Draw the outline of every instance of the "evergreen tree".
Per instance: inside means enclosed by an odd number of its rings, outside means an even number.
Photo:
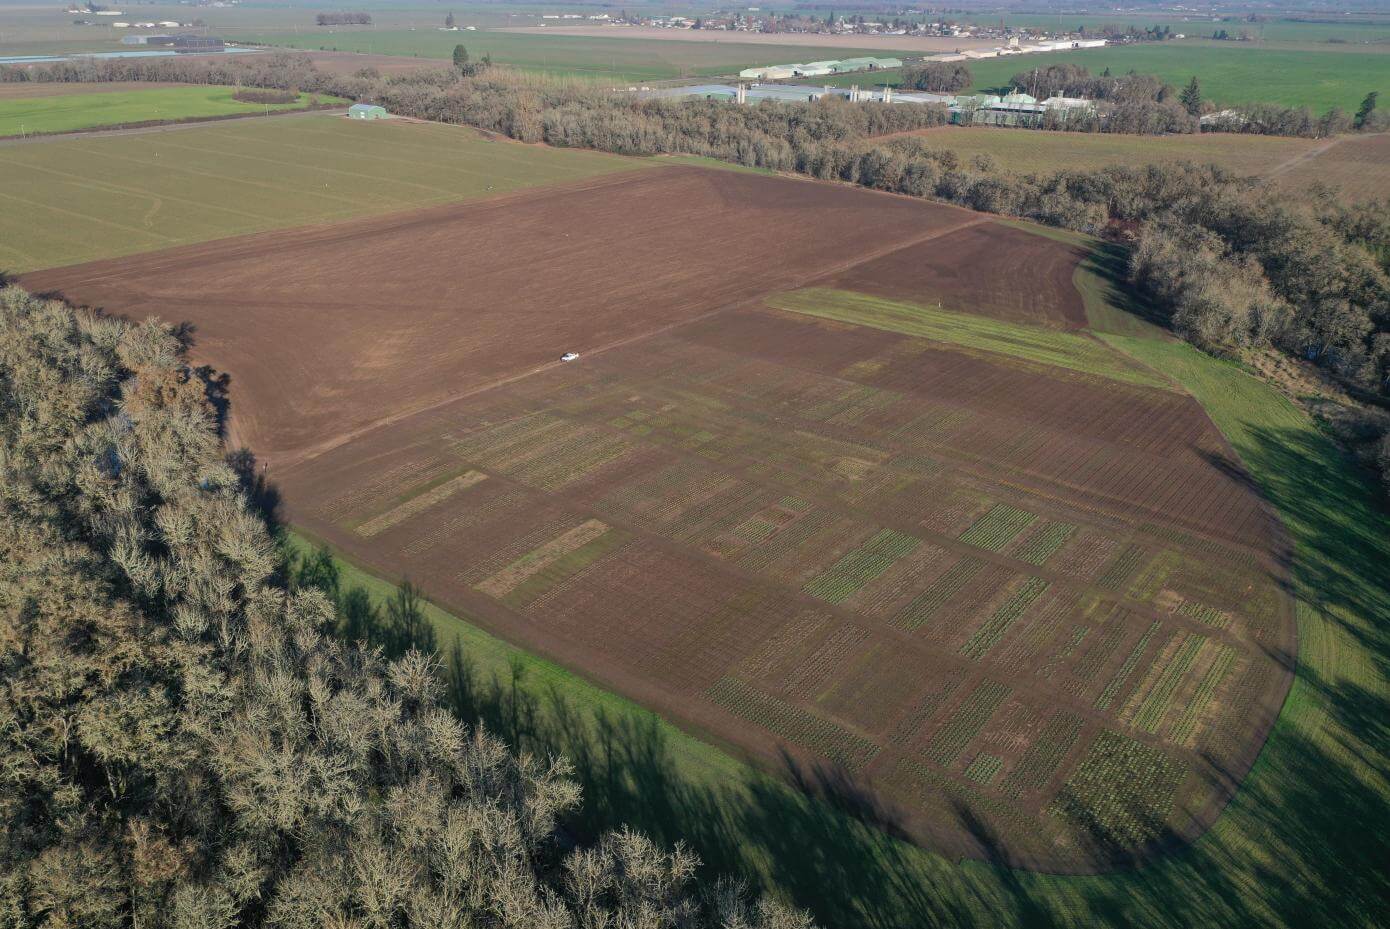
[[[1378,92],[1374,91],[1368,93],[1362,102],[1353,120],[1353,127],[1359,130],[1367,127],[1377,106]]]
[[[445,22],[445,27],[451,29],[456,27],[456,21],[453,13],[449,12],[446,17]]]
[[[468,52],[464,45],[459,44],[453,49],[452,60],[454,66],[461,74],[466,75],[471,73],[470,57]]]
[[[1180,100],[1184,107],[1190,115],[1197,116],[1201,113],[1202,96],[1198,79],[1195,74],[1181,93]]]

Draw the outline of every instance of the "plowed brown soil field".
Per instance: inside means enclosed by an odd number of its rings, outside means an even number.
[[[846,248],[821,225],[837,222],[873,229],[888,248],[979,221],[968,211],[803,182],[673,166],[646,177],[612,178],[370,220],[244,237],[25,275],[21,283],[35,292],[58,290],[75,302],[193,323],[198,354],[234,376],[234,436],[277,465],[342,440],[366,425],[552,364],[566,351],[589,352],[802,282],[874,254]]]
[[[1086,340],[1070,281],[1074,250],[967,212],[854,189],[679,167],[383,220],[263,236],[27,276],[22,283],[118,311],[194,321],[199,358],[229,372],[238,434],[270,462],[293,522],[388,576],[410,575],[441,603],[773,767],[791,758],[868,791],[905,832],[939,849],[1056,870],[1090,870],[1140,858],[1197,836],[1222,808],[1253,761],[1287,691],[1295,643],[1281,530],[1201,407],[1178,390],[1039,363],[1037,330],[996,324],[998,350],[766,307],[764,297],[812,284],[1045,325],[1051,341]],[[991,247],[1021,252],[1040,281],[1025,300],[1002,284]],[[881,249],[847,249],[842,242],[882,241]]]
[[[1082,299],[1071,281],[1078,262],[1084,257],[1081,251],[1019,229],[992,224],[977,226],[943,239],[893,252],[875,260],[860,263],[821,285],[901,300],[936,303],[946,310],[979,313],[1008,321],[1079,330],[1088,324]]]

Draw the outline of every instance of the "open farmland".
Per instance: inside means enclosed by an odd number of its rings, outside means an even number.
[[[978,89],[1005,88],[1014,75],[1032,68],[1064,63],[1084,66],[1096,75],[1109,67],[1113,73],[1137,72],[1154,75],[1179,88],[1195,75],[1199,78],[1204,98],[1221,105],[1269,103],[1292,107],[1307,107],[1319,114],[1334,106],[1353,113],[1368,91],[1390,92],[1390,55],[1374,52],[1311,51],[1246,47],[1239,43],[1190,44],[1183,42],[1164,42],[1060,52],[1020,59],[994,59],[969,63]]]
[[[1314,184],[1324,184],[1342,192],[1346,198],[1354,200],[1390,199],[1390,132],[1339,138],[1335,144],[1322,146],[1310,153],[1310,157],[1298,160],[1277,176],[1277,184],[1304,191]]]
[[[91,128],[218,117],[245,116],[301,109],[314,104],[348,104],[346,100],[301,94],[292,102],[267,104],[245,102],[234,99],[235,87],[160,86],[147,89],[115,89],[106,93],[68,93],[62,85],[42,85],[50,88],[50,95],[0,96],[0,137],[41,133],[58,133]]]
[[[1334,106],[1351,113],[1369,91],[1390,92],[1390,53],[1361,51],[1323,51],[1249,46],[1232,42],[1208,43],[1170,42],[1108,47],[969,61],[975,92],[1005,92],[1015,74],[1059,64],[1080,65],[1099,75],[1106,68],[1117,74],[1131,71],[1154,75],[1179,89],[1197,75],[1205,99],[1224,105],[1268,103],[1292,107],[1306,107],[1319,114]],[[814,83],[866,87],[887,83],[896,87],[903,77],[900,68],[881,71],[819,77]]]
[[[448,60],[456,44],[465,44],[474,60],[488,54],[498,63],[533,72],[594,77],[616,81],[640,81],[731,74],[748,67],[775,61],[800,61],[882,54],[882,48],[845,48],[811,44],[770,46],[740,42],[672,41],[647,42],[622,37],[615,28],[613,37],[551,34],[546,29],[521,32],[490,31],[449,33],[428,30],[414,31],[339,31],[335,33],[252,33],[236,36],[240,41],[296,49],[337,51]]]
[[[986,154],[1005,170],[1020,174],[1049,174],[1062,170],[1091,170],[1114,165],[1127,166],[1184,161],[1217,164],[1239,175],[1263,177],[1294,160],[1317,151],[1322,142],[1310,139],[1218,133],[1160,136],[1144,136],[1113,133],[1052,132],[1004,128],[948,126],[908,133],[933,147],[952,150],[967,166],[974,157]]]
[[[641,168],[651,163],[591,152],[566,152],[495,141],[468,129],[393,120],[357,122],[326,115],[307,115],[137,132],[119,136],[81,137],[0,146],[0,270],[13,273],[153,250],[264,230],[323,223],[414,207],[488,197],[530,186],[570,181]]]
[[[1083,871],[1194,836],[1216,815],[1254,758],[1288,687],[1293,615],[1282,588],[1283,534],[1230,449],[1193,400],[1172,383],[1088,335],[1062,282],[1076,251],[1049,238],[1028,243],[1062,307],[1028,325],[1026,303],[970,312],[957,283],[912,266],[976,253],[985,234],[1017,246],[1019,231],[962,211],[848,188],[683,167],[327,229],[269,235],[26,276],[23,283],[117,310],[192,320],[199,358],[231,373],[236,433],[269,461],[295,522],[385,573],[414,576],[436,597],[498,631],[759,759],[826,765],[881,799],[917,838],[942,850]],[[851,253],[801,220],[811,213],[886,246]],[[575,365],[553,362],[569,348],[582,353]]]

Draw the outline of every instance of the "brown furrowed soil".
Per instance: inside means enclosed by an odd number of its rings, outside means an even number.
[[[382,419],[552,364],[566,351],[587,352],[797,284],[861,256],[820,231],[823,217],[874,228],[888,247],[978,220],[967,211],[797,181],[672,166],[639,178],[611,178],[365,221],[257,235],[25,275],[21,282],[35,292],[57,290],[75,302],[189,322],[196,328],[197,353],[235,378],[234,437],[277,465],[299,458]]]
[[[895,824],[930,847],[1055,871],[1087,871],[1132,861],[1195,837],[1216,817],[1256,757],[1288,687],[1295,645],[1282,530],[1252,490],[1238,460],[1193,399],[1176,391],[1040,363],[1037,338],[1081,340],[1075,294],[1064,286],[1076,257],[1068,246],[958,210],[857,190],[747,174],[674,167],[400,217],[275,234],[30,275],[22,283],[118,311],[194,321],[197,358],[229,372],[238,435],[269,461],[293,522],[386,576],[411,576],[438,602],[768,765],[818,765],[830,781],[868,790]],[[763,298],[811,284],[1033,322],[1047,331],[996,324],[998,351],[770,308]],[[1020,255],[1029,299],[1014,301],[990,246]],[[967,306],[971,280],[940,263],[979,267],[980,306]]]
[[[1305,191],[1313,184],[1324,184],[1342,193],[1344,199],[1354,201],[1390,199],[1390,131],[1372,134],[1340,137],[1333,144],[1319,150],[1309,158],[1297,162],[1278,174],[1274,183],[1290,190]]]
[[[958,234],[912,248],[901,249],[876,260],[860,263],[821,285],[901,300],[936,303],[946,310],[979,313],[1008,321],[1068,329],[1082,329],[1087,323],[1084,304],[1072,281],[1078,263],[1084,256],[1080,249],[1069,248],[1026,231],[995,225],[973,227]]]

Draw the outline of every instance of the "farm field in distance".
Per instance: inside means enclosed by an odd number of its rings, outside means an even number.
[[[1204,98],[1220,105],[1271,103],[1289,107],[1305,106],[1319,114],[1334,106],[1353,113],[1369,91],[1390,92],[1390,53],[1293,50],[1245,46],[1237,42],[1196,43],[1173,41],[969,61],[976,92],[1007,90],[1014,74],[1055,64],[1083,65],[1096,75],[1108,67],[1115,73],[1135,72],[1154,75],[1180,89],[1195,75],[1199,78]],[[815,78],[814,83],[865,87],[901,82],[901,71],[891,70]]]
[[[1354,137],[1343,137],[1335,144],[1292,166],[1278,178],[1278,182],[1290,188],[1307,189],[1310,185],[1320,183],[1342,191],[1346,198],[1356,200],[1385,199],[1390,196],[1390,132]]]
[[[1082,254],[1051,237],[1028,243],[1046,282],[1034,307],[999,297],[979,304],[953,266],[1000,277],[1025,232],[966,211],[852,189],[746,174],[673,167],[484,202],[309,231],[291,231],[24,276],[20,283],[118,311],[188,318],[198,329],[196,357],[232,374],[235,437],[265,455],[296,523],[387,575],[410,575],[445,604],[775,768],[783,747],[800,763],[827,765],[881,800],[917,839],[952,854],[985,855],[981,829],[1007,862],[1088,871],[1193,837],[1213,820],[1256,755],[1288,686],[1294,615],[1283,589],[1287,542],[1273,514],[1250,489],[1238,459],[1193,400],[1175,384],[1091,336],[1068,280]],[[819,210],[844,232],[873,230],[881,250],[850,252],[795,220]],[[773,226],[807,231],[773,238],[752,233]]]
[[[1115,165],[1137,165],[1181,161],[1214,163],[1245,176],[1263,176],[1289,162],[1317,150],[1319,140],[1284,137],[1212,133],[1185,135],[1147,136],[1107,133],[1056,132],[1008,128],[948,126],[909,133],[934,147],[951,150],[967,165],[975,156],[986,155],[1004,169],[1019,174],[1049,174],[1061,170],[1089,170]]]
[[[987,156],[1002,168],[1013,173],[1049,175],[1060,170],[1090,170],[1114,165],[1128,167],[1185,161],[1203,164],[1214,163],[1239,175],[1260,178],[1291,192],[1305,194],[1313,184],[1327,185],[1348,202],[1384,198],[1390,190],[1390,134],[1344,135],[1334,140],[1210,133],[1195,135],[1147,136],[1101,133],[1073,133],[979,127],[942,127],[911,133],[931,146],[955,152],[964,166],[979,156]]]
[[[14,273],[153,250],[263,230],[322,223],[428,205],[493,196],[533,185],[571,181],[650,166],[652,162],[591,152],[565,152],[492,140],[470,129],[393,120],[356,122],[326,114],[198,125],[104,137],[75,137],[0,148],[0,270]]]
[[[63,85],[49,85],[52,95],[8,95],[0,88],[0,138],[26,134],[58,133],[84,129],[154,122],[173,122],[197,118],[245,115],[301,109],[316,104],[347,105],[350,101],[300,93],[294,102],[263,104],[234,100],[235,87],[181,86],[144,89],[115,89],[105,93],[67,93]]]
[[[729,74],[751,66],[782,60],[790,61],[883,54],[884,50],[792,45],[771,47],[757,44],[665,41],[648,43],[623,38],[573,36],[495,31],[462,32],[358,31],[236,34],[237,41],[289,48],[336,50],[381,55],[408,56],[430,59],[448,59],[457,44],[465,44],[474,60],[488,54],[498,63],[525,70],[553,74],[570,74],[611,80],[636,81]]]

